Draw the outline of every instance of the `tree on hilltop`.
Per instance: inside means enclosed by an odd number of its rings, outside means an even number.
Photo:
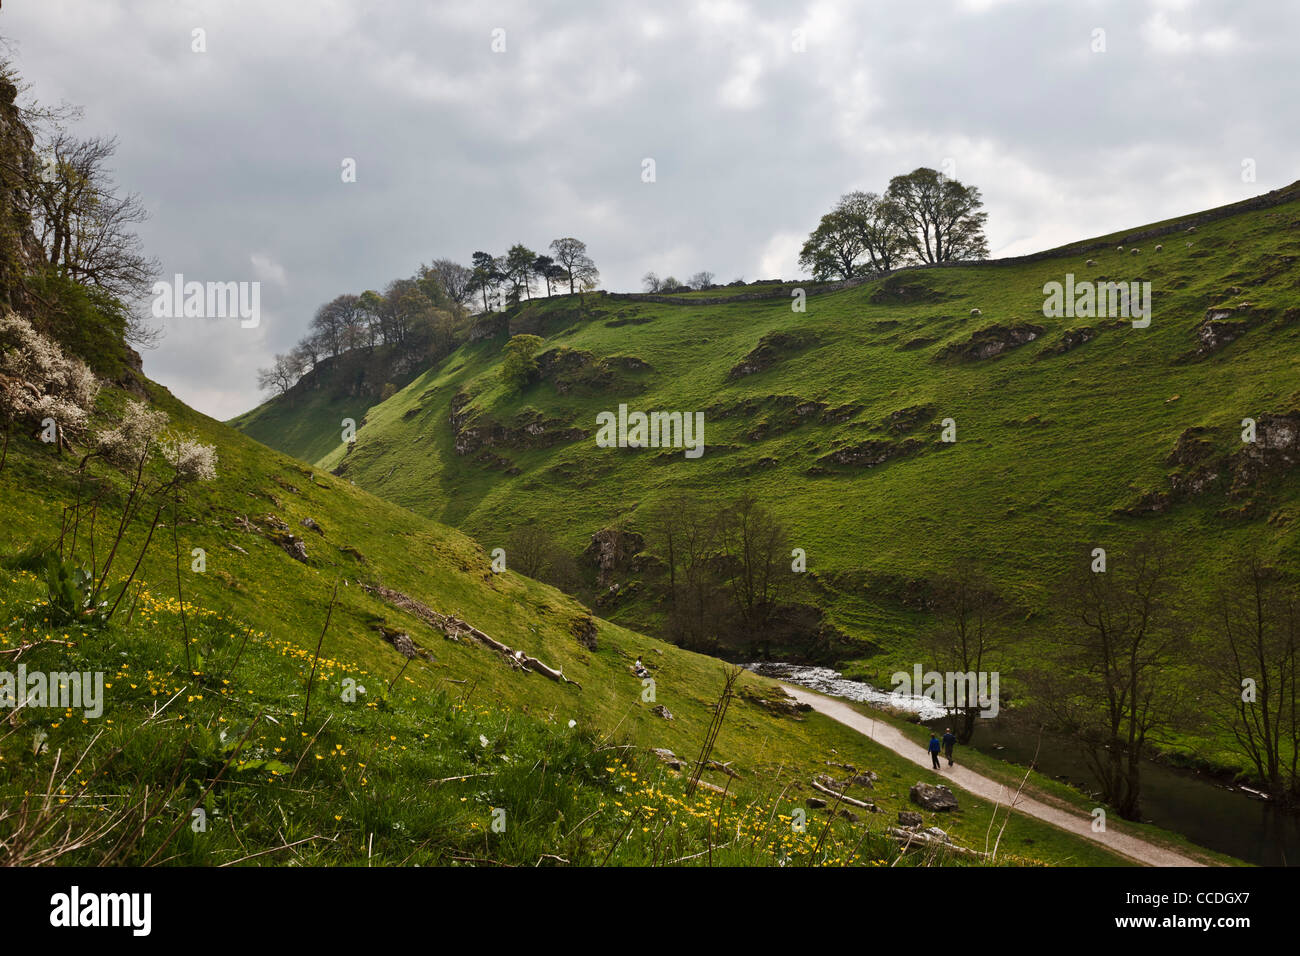
[[[549,245],[555,259],[567,272],[571,294],[575,293],[579,287],[592,289],[599,280],[599,272],[593,261],[587,254],[585,243],[575,238],[567,237],[554,240]]]
[[[922,262],[935,263],[988,257],[988,249],[984,229],[988,214],[982,211],[982,198],[978,187],[967,186],[932,169],[921,167],[908,174],[893,177],[884,197],[905,228],[906,241],[913,254]]]
[[[521,289],[531,300],[531,291],[534,275],[534,270],[537,254],[532,250],[521,244],[515,244],[508,252],[505,258],[503,272],[514,288],[517,298]]]

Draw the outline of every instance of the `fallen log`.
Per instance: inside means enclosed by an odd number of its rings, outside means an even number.
[[[528,655],[522,651],[515,651],[514,656],[529,668],[560,683],[572,684],[581,688],[580,684],[567,678],[560,669],[551,668],[539,660]]]
[[[729,793],[725,788],[708,782],[703,780],[698,780],[697,786],[718,794],[735,799],[735,795]]]
[[[874,809],[874,804],[849,797],[826,786],[815,780],[810,783],[817,790],[831,796],[846,804],[860,808],[870,810]]]
[[[910,830],[896,827],[891,827],[885,832],[905,849],[914,848],[937,848],[960,855],[983,859],[989,857],[988,853],[972,850],[954,843],[948,839],[937,837],[925,831]]]
[[[507,658],[511,665],[520,669],[532,670],[557,682],[572,685],[582,689],[579,683],[566,677],[560,669],[552,668],[521,650],[515,650],[475,627],[450,615],[444,615],[400,592],[378,585],[363,585],[363,589],[380,597],[387,603],[411,614],[430,626],[454,639],[467,634]]]

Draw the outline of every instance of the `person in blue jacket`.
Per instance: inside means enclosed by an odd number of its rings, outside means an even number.
[[[928,747],[928,749],[932,758],[933,768],[937,770],[940,769],[940,764],[939,757],[941,746],[939,738],[932,732]]]
[[[945,733],[942,738],[943,750],[949,766],[953,766],[953,751],[956,740],[955,736],[950,728],[946,728]]]

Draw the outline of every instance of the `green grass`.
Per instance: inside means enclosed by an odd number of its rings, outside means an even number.
[[[1179,542],[1187,563],[1188,601],[1200,600],[1216,573],[1252,547],[1283,566],[1300,565],[1300,540],[1295,533],[1300,473],[1275,474],[1240,501],[1218,490],[1175,503],[1165,514],[1134,518],[1121,513],[1147,492],[1169,489],[1167,457],[1186,428],[1204,426],[1220,455],[1238,450],[1242,418],[1300,410],[1300,314],[1297,309],[1300,202],[1293,201],[1138,243],[1143,253],[1068,250],[1039,260],[917,270],[843,291],[810,296],[806,313],[793,313],[786,299],[718,305],[660,304],[596,296],[533,302],[511,315],[511,329],[543,334],[546,349],[583,349],[596,359],[630,355],[652,366],[599,390],[559,392],[551,380],[512,394],[498,380],[502,338],[467,345],[373,409],[351,452],[338,445],[315,461],[385,499],[464,530],[488,548],[502,544],[513,527],[536,522],[576,555],[599,529],[617,524],[645,531],[647,509],[671,495],[686,493],[721,502],[752,493],[772,509],[808,556],[807,596],[864,649],[848,666],[878,679],[924,658],[918,638],[931,621],[895,595],[891,582],[932,583],[961,559],[975,559],[1030,622],[1051,611],[1052,584],[1086,546],[1118,551],[1153,530]],[[706,417],[706,453],[696,462],[676,454],[595,448],[595,415],[624,403],[642,410],[706,410],[747,400],[760,402],[753,414]],[[1150,280],[1155,308],[1150,328],[1113,327],[1104,319],[1043,318],[1043,285],[1069,272],[1081,279]],[[510,425],[535,414],[585,429],[591,437],[544,447],[493,447],[489,460],[457,453],[449,420],[453,396],[464,393],[479,421]],[[928,408],[911,436],[924,442],[919,453],[875,467],[808,472],[824,454],[865,440],[894,437],[882,424],[890,413],[915,406]],[[1021,322],[1044,326],[1039,339],[982,362],[942,360],[943,351],[988,325]],[[292,415],[272,402],[259,414],[287,425],[258,432],[267,443],[314,453],[338,428],[330,413]],[[1260,319],[1240,339],[1201,359],[1187,361],[1208,308],[1245,301]],[[733,379],[727,374],[767,333],[806,331],[816,343],[757,375]],[[1193,731],[1170,740],[1169,748],[1228,767],[1241,764],[1217,734]],[[778,396],[857,408],[847,422],[790,424]],[[644,597],[601,608],[613,620],[644,631],[660,623],[659,610]],[[1085,325],[1099,329],[1096,338],[1064,354],[1049,354],[1065,330]],[[956,444],[939,441],[940,422],[956,421]],[[910,285],[919,301],[902,301],[888,289]],[[1030,647],[1001,669],[1030,659]]]
[[[315,461],[330,453],[341,441],[344,420],[350,418],[358,425],[363,421],[368,405],[366,400],[348,396],[338,397],[322,389],[292,396],[284,401],[263,405],[231,421],[231,425],[254,438],[305,461]],[[335,423],[332,431],[322,429],[319,424],[326,421]]]
[[[689,761],[697,754],[723,680],[720,662],[597,620],[597,650],[581,647],[570,628],[587,614],[572,598],[511,572],[492,575],[486,553],[469,538],[278,454],[188,409],[155,386],[153,398],[182,429],[219,448],[219,479],[191,491],[178,526],[186,615],[181,623],[168,521],[164,522],[142,569],[149,591],[104,631],[52,624],[42,583],[16,558],[0,578],[0,660],[39,670],[103,670],[109,685],[103,718],[29,709],[12,716],[0,737],[0,835],[13,847],[35,821],[40,833],[14,862],[49,853],[62,863],[380,863],[785,864],[894,861],[898,854],[879,833],[907,804],[907,789],[926,774],[821,715],[779,716],[749,698],[772,693],[770,682],[745,674],[712,756],[741,774],[735,781],[712,769],[704,780],[729,787],[731,796],[686,795],[684,781],[645,750],[665,746]],[[60,512],[76,495],[75,461],[18,436],[0,478],[0,554],[19,555],[56,538]],[[501,655],[470,639],[454,641],[360,588],[361,582],[394,588],[565,671],[582,689],[512,669]],[[872,770],[881,776],[871,797],[883,811],[826,827],[823,811],[808,811],[808,828],[797,834],[790,824],[829,760]],[[997,863],[1113,865],[1122,861],[1095,845],[1024,817],[1011,816]],[[967,847],[983,850],[995,808],[963,793],[961,812],[935,820]],[[307,540],[309,564],[301,563],[236,519],[274,513]],[[102,564],[108,525],[125,492],[121,477],[92,464],[102,496],[97,559]],[[670,721],[654,715],[629,664],[639,654],[649,662]],[[407,633],[433,657],[409,662],[382,638],[379,626]],[[98,840],[59,852],[64,825],[79,834],[95,822],[110,827]],[[329,620],[308,714],[304,694],[327,613]],[[130,528],[122,552],[133,557],[145,533],[140,522]],[[354,704],[342,699],[345,677],[367,687]],[[205,572],[188,571],[191,548],[207,551]],[[191,810],[207,813],[207,831],[193,832]],[[298,525],[308,515],[325,529],[322,537]],[[504,833],[490,829],[497,808],[506,810]],[[183,625],[189,628],[193,664],[185,665]],[[109,416],[122,397],[109,392],[102,401]]]

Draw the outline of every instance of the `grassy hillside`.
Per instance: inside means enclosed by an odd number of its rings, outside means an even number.
[[[1297,450],[1287,445],[1252,460],[1241,442],[1242,419],[1279,423],[1283,434],[1300,413],[1299,192],[1291,186],[1273,206],[1233,208],[1142,228],[1019,260],[906,271],[847,289],[808,296],[806,313],[792,311],[790,298],[698,305],[699,292],[669,303],[601,295],[534,302],[506,315],[498,335],[465,346],[384,403],[350,412],[365,423],[351,449],[339,445],[315,462],[386,499],[462,529],[490,549],[521,525],[543,526],[576,556],[603,527],[645,531],[654,504],[681,493],[718,503],[754,494],[776,514],[808,557],[805,596],[860,648],[839,656],[853,673],[878,681],[918,660],[935,580],[965,558],[979,562],[1028,621],[1050,609],[1053,581],[1087,547],[1120,550],[1154,530],[1179,543],[1193,599],[1219,569],[1253,548],[1282,566],[1299,567]],[[678,450],[597,448],[596,415],[622,403],[633,410],[704,411],[706,452],[694,461]],[[1154,308],[1147,329],[1115,318],[1046,318],[1044,283],[1064,281],[1068,272],[1078,281],[1150,281]],[[338,428],[339,406],[295,415],[275,401],[255,414],[286,425],[258,432],[269,443],[313,454]],[[620,570],[618,597],[596,592],[602,614],[636,628],[657,629],[664,620],[635,566]],[[506,330],[542,335],[540,382],[515,392],[499,378]],[[1206,761],[1232,766],[1235,758],[1212,739],[1194,746]],[[946,419],[955,423],[956,442],[941,440]]]
[[[381,345],[373,349],[348,353],[348,360],[328,358],[284,394],[231,420],[228,424],[261,442],[306,462],[314,462],[329,454],[341,441],[344,420],[350,417],[357,425],[363,421],[365,409],[379,400],[386,386],[394,388],[407,384],[414,376],[409,356],[392,347]],[[332,429],[322,426],[334,422]]]
[[[9,862],[146,863],[693,863],[889,863],[899,855],[879,833],[907,803],[907,788],[925,773],[820,715],[790,713],[771,683],[743,674],[703,780],[729,791],[688,794],[684,779],[646,749],[669,748],[689,762],[700,750],[724,676],[721,663],[593,618],[570,597],[511,572],[492,574],[487,556],[471,539],[267,448],[185,407],[160,388],[149,386],[153,403],[170,414],[172,428],[216,445],[220,457],[217,481],[192,487],[173,529],[168,508],[123,609],[105,629],[59,620],[49,604],[38,552],[58,538],[63,510],[78,497],[99,502],[93,565],[101,569],[127,486],[122,476],[94,462],[81,483],[75,459],[16,435],[1,475],[0,661],[35,671],[103,671],[107,678],[103,715],[25,708],[9,715],[0,737],[0,831]],[[1032,820],[1011,818],[997,860],[1006,863],[1114,864],[1109,852]],[[831,822],[815,809],[802,833],[791,826],[817,775],[844,764],[879,774],[875,789],[858,791],[884,812]],[[564,672],[566,685],[518,667],[461,628],[430,625],[430,614],[449,615]],[[942,820],[955,841],[983,850],[995,807],[962,793],[962,810]],[[122,580],[147,532],[147,512],[128,528],[114,580]],[[655,715],[630,664],[643,657],[671,719]],[[99,400],[105,426],[119,415],[125,396],[108,392]],[[92,564],[88,530],[82,526],[77,562]],[[206,551],[205,570],[190,564],[194,548]],[[349,679],[365,687],[348,701]]]
[[[1091,542],[1119,543],[1154,526],[1202,543],[1191,556],[1201,569],[1213,566],[1227,548],[1258,539],[1289,561],[1299,552],[1290,523],[1300,479],[1293,473],[1272,476],[1232,499],[1217,486],[1147,517],[1128,515],[1149,492],[1170,492],[1168,457],[1188,428],[1202,428],[1216,451],[1228,456],[1239,448],[1240,419],[1295,411],[1300,315],[1295,306],[1298,202],[1248,212],[1149,244],[1137,255],[1112,249],[1029,262],[918,270],[809,299],[806,314],[794,313],[786,299],[710,306],[672,305],[596,297],[536,303],[509,316],[510,329],[544,334],[543,351],[568,354],[576,371],[553,374],[519,394],[498,380],[501,337],[466,346],[380,406],[350,410],[367,421],[350,453],[340,446],[316,461],[386,499],[463,528],[488,545],[520,522],[542,522],[577,553],[596,530],[621,522],[634,529],[650,504],[674,490],[716,499],[755,493],[778,513],[809,556],[810,577],[841,628],[889,649],[899,645],[912,620],[880,583],[928,579],[959,556],[980,557],[1025,606],[1035,607],[1063,558]],[[594,442],[596,414],[627,402],[632,409],[705,411],[707,452],[697,461],[664,450],[598,449]],[[1042,286],[1071,272],[1079,279],[1150,280],[1155,311],[1149,329],[1104,319],[1044,319]],[[274,403],[259,414],[286,422],[284,442],[303,450],[338,432],[340,406],[296,415]],[[981,329],[1040,325],[1036,338],[986,360],[960,356]],[[1247,331],[1237,340],[1198,357],[1198,330],[1210,311],[1224,311]],[[826,456],[873,441],[900,456],[875,467],[837,463]],[[737,378],[729,373],[766,340],[773,341],[768,369]],[[1058,355],[1065,331],[1089,326],[1096,337]],[[455,437],[473,429],[486,436],[458,454]],[[449,422],[456,397],[468,398],[459,429]],[[956,422],[956,443],[939,441],[944,418]],[[629,369],[619,358],[637,359],[649,368]],[[567,428],[581,429],[587,437],[562,438]],[[261,430],[262,439],[276,445],[274,429]]]

